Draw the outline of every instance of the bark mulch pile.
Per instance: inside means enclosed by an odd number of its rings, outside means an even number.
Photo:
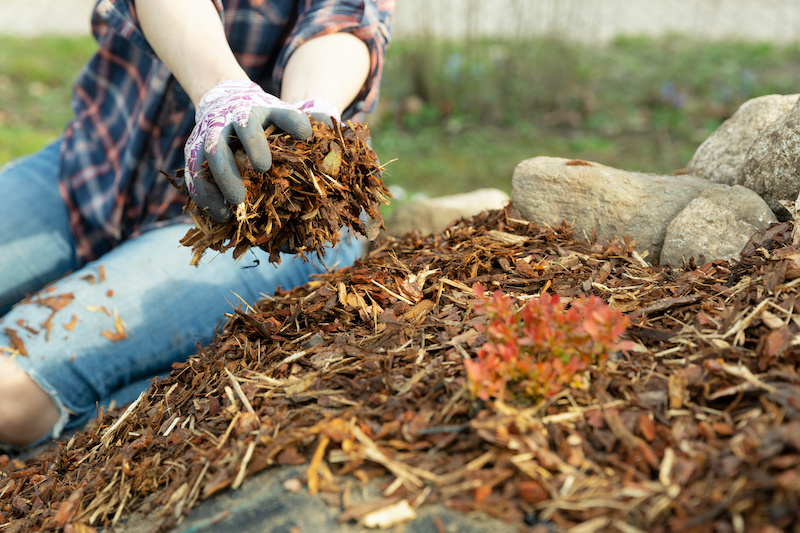
[[[280,263],[280,251],[290,250],[304,260],[309,256],[323,252],[326,245],[338,243],[341,228],[347,227],[373,240],[384,226],[380,208],[391,194],[381,181],[382,168],[375,153],[368,144],[370,135],[367,125],[362,123],[334,124],[332,128],[312,119],[313,137],[307,141],[297,140],[270,127],[266,131],[272,157],[272,167],[265,173],[255,171],[243,149],[232,146],[238,167],[248,193],[235,215],[225,222],[217,222],[190,199],[185,208],[195,223],[180,242],[193,250],[192,264],[197,265],[207,249],[222,252],[231,249],[235,260],[255,245],[270,253],[270,263]],[[360,219],[362,209],[369,219]]]
[[[478,510],[525,526],[536,518],[573,531],[745,531],[752,532],[797,531],[800,487],[800,350],[797,346],[800,277],[788,222],[755,235],[736,264],[722,261],[674,270],[647,265],[628,242],[589,242],[572,237],[569,227],[545,228],[516,219],[512,207],[463,221],[442,233],[381,241],[364,261],[288,292],[281,292],[232,313],[223,333],[122,412],[101,413],[96,427],[27,462],[4,458],[0,475],[0,529],[3,533],[64,528],[84,532],[121,523],[134,512],[152,513],[156,530],[172,527],[197,503],[273,465],[304,465],[306,490],[341,505],[343,521],[361,519],[376,509],[355,505],[340,476],[348,474],[363,482],[386,478],[381,506],[407,512],[436,500],[463,512]],[[632,320],[627,336],[637,347],[593,370],[586,390],[570,390],[531,407],[474,402],[465,391],[463,358],[475,353],[485,339],[476,330],[474,282],[515,295],[521,302],[545,289],[569,299],[593,292]]]

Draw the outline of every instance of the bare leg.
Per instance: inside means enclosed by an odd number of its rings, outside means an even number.
[[[11,359],[5,356],[0,356],[0,442],[16,446],[26,446],[33,443],[50,432],[59,418],[59,412],[55,404],[48,394],[40,387]]]

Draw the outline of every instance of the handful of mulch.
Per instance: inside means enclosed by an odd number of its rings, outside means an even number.
[[[270,263],[280,263],[280,252],[288,250],[307,261],[307,256],[317,254],[322,258],[326,245],[338,243],[341,229],[347,227],[373,240],[384,226],[379,204],[387,204],[391,194],[382,182],[382,168],[374,151],[368,146],[369,132],[365,124],[348,122],[345,126],[335,123],[332,128],[312,118],[313,136],[309,141],[297,140],[271,126],[266,130],[272,156],[272,167],[265,173],[257,172],[252,166],[244,150],[233,146],[237,164],[247,190],[247,197],[227,222],[217,222],[190,199],[185,208],[195,223],[180,242],[194,251],[191,264],[196,266],[207,249],[222,252],[232,249],[235,260],[252,247],[259,247],[268,252]],[[360,218],[362,210],[371,218],[368,222]]]

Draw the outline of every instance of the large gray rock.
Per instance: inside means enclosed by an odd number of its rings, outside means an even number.
[[[688,175],[661,175],[624,171],[599,164],[551,157],[537,157],[520,162],[515,169],[512,180],[512,203],[527,220],[542,224],[555,225],[565,221],[573,225],[577,235],[591,236],[593,229],[597,234],[608,238],[629,236],[635,241],[637,250],[642,254],[646,251],[651,260],[659,258],[669,222],[712,183],[706,180]]]
[[[770,205],[776,200],[794,201],[800,192],[800,124],[800,101],[797,101],[792,109],[763,130],[751,146],[747,153],[737,182],[753,190],[767,200]]]
[[[758,230],[765,229],[778,220],[765,201],[751,190],[738,185],[730,186],[719,184],[708,188],[697,198],[693,200],[668,225],[660,259],[661,264],[680,266],[692,256],[699,265],[719,259],[731,261],[739,260],[739,253],[750,239]]]
[[[762,131],[790,111],[800,95],[768,95],[749,100],[740,106],[736,113],[727,120],[699,146],[685,169],[688,174],[707,179],[717,183],[730,184],[741,183],[738,179],[747,153]]]
[[[498,189],[486,188],[470,192],[414,201],[400,206],[387,218],[386,225],[388,234],[400,236],[412,231],[418,231],[423,235],[442,230],[458,219],[473,217],[482,211],[502,209],[510,199],[508,194]]]

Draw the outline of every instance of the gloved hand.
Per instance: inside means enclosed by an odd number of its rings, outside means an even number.
[[[186,163],[184,178],[191,197],[199,207],[206,209],[215,220],[223,222],[231,216],[231,207],[241,204],[247,195],[229,143],[232,134],[237,136],[256,171],[265,172],[271,167],[272,159],[264,129],[271,124],[297,139],[308,139],[313,134],[308,115],[297,108],[266,92],[257,84],[249,80],[228,80],[219,84],[204,95],[196,109],[196,124],[186,143],[184,151]],[[216,184],[200,175],[201,166],[206,160]]]

